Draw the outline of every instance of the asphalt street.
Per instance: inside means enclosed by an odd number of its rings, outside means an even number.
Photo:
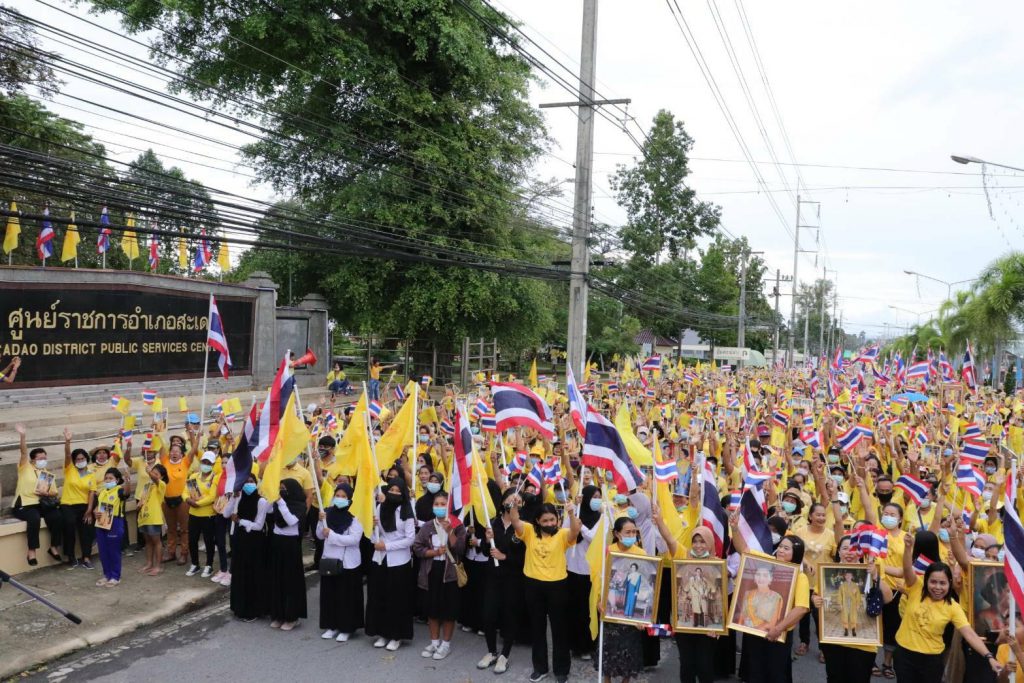
[[[328,680],[335,675],[350,681],[399,681],[411,683],[457,683],[488,681],[519,683],[527,681],[531,672],[529,648],[516,646],[512,654],[509,670],[500,676],[476,669],[476,663],[485,652],[484,638],[456,630],[451,655],[442,662],[422,658],[419,653],[428,640],[426,625],[416,624],[416,640],[393,653],[371,647],[371,641],[360,633],[344,644],[322,640],[318,622],[318,578],[315,573],[307,576],[309,618],[291,633],[270,629],[266,620],[246,624],[235,619],[229,610],[226,598],[185,616],[143,629],[98,647],[72,654],[15,680],[39,683],[59,683],[71,681],[155,683],[162,681],[245,681],[255,683],[303,680]],[[638,682],[679,681],[678,656],[672,639],[663,639],[660,667],[645,672]],[[824,678],[824,667],[817,662],[814,645],[809,654],[794,661],[794,683],[816,683]],[[573,660],[570,682],[594,681],[598,678],[591,662]]]

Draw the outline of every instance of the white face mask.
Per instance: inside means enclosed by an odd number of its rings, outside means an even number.
[[[970,552],[972,557],[976,559],[985,559],[985,550],[977,547],[973,547]]]
[[[782,538],[779,534],[773,531],[772,533],[771,531],[771,536],[773,545],[777,545],[781,542]]]

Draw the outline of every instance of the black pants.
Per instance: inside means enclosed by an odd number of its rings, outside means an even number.
[[[747,661],[747,668],[745,672],[741,671],[741,678],[748,683],[793,683],[791,654],[793,641],[793,631],[789,631],[784,642],[768,641],[761,637],[745,634],[743,638],[743,654]],[[933,683],[939,683],[937,678]]]
[[[199,556],[199,538],[201,533],[204,542],[206,554],[206,566],[212,567],[215,547],[214,538],[214,522],[213,517],[203,517],[190,515],[188,520],[189,548],[190,563],[200,567]]]
[[[898,683],[934,683],[942,680],[944,664],[942,654],[928,655],[908,650],[897,644],[894,656],[894,669]]]
[[[854,648],[831,644],[820,645],[820,649],[825,658],[826,683],[869,683],[872,677],[871,673],[875,662],[875,652],[862,651]]]
[[[92,554],[92,549],[95,537],[93,526],[85,522],[85,514],[88,507],[85,503],[79,504],[64,505],[60,507],[63,523],[63,553],[67,560],[71,561],[78,557],[75,552],[76,534],[79,543],[82,558],[89,558]]]
[[[314,566],[318,567],[323,552],[324,544],[324,540],[316,534],[316,528],[318,524],[320,510],[313,506],[308,509],[303,531],[311,535],[314,541]],[[331,502],[324,500],[325,504]]]
[[[703,634],[687,633],[675,635],[675,640],[679,655],[680,665],[680,672],[679,676],[681,683],[711,683],[715,678],[714,665],[715,651],[714,646],[715,640]]]
[[[813,618],[815,629],[815,634],[819,633],[819,610],[813,609],[806,614],[802,618],[799,623],[799,641],[804,644],[810,644],[810,626],[813,614]]]
[[[976,652],[966,641],[962,641],[961,645],[964,652],[965,660],[963,683],[996,683],[997,677],[987,660]],[[988,649],[992,650],[991,644]]]
[[[219,570],[222,572],[228,572],[229,568],[227,549],[227,537],[230,524],[230,520],[219,514],[213,516],[214,530],[214,543],[217,550],[219,562]]]
[[[506,657],[510,655],[518,629],[519,604],[522,587],[522,575],[510,572],[504,573],[490,566],[483,574],[484,584],[482,606],[483,611],[482,620],[488,652],[498,654],[497,635],[500,627],[502,639],[502,648],[500,653]]]
[[[39,535],[41,521],[45,521],[46,525],[50,532],[50,542],[51,548],[57,548],[61,546],[63,520],[59,508],[55,507],[44,508],[37,504],[23,506],[16,504],[13,511],[15,517],[25,522],[28,527],[26,531],[28,550],[37,550],[40,544]]]
[[[568,601],[567,579],[556,581],[542,581],[524,577],[526,603],[530,614],[532,637],[532,663],[534,673],[544,673],[549,672],[546,631],[550,621],[553,656],[553,670],[556,677],[569,675],[571,663],[568,635],[567,607]]]
[[[568,572],[568,604],[567,608],[569,641],[571,653],[575,655],[593,654],[596,646],[590,634],[590,617],[589,600],[591,584],[589,575],[577,574]]]

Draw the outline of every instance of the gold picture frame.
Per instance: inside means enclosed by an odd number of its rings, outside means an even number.
[[[1009,626],[1001,616],[1008,610],[1008,606],[1004,609],[1000,604],[1004,598],[1008,600],[1011,595],[1004,571],[1003,563],[996,561],[973,561],[969,563],[971,590],[967,596],[967,614],[969,622],[978,635],[993,642],[999,631]],[[1018,615],[1020,615],[1020,606],[1017,606]]]
[[[671,577],[672,585],[672,626],[675,633],[727,634],[728,629],[726,622],[729,610],[728,599],[728,572],[726,561],[721,559],[687,559],[683,560],[673,560]],[[692,606],[702,603],[703,612],[696,612]]]
[[[733,600],[730,606],[728,628],[744,633],[764,637],[767,631],[764,626],[770,623],[778,623],[791,608],[798,574],[800,570],[799,565],[759,556],[743,554],[734,586]],[[757,576],[763,576],[766,569],[768,581],[763,587],[758,585]],[[782,642],[786,636],[782,633],[778,642]]]
[[[871,574],[871,565],[851,563],[823,563],[817,568],[818,582],[816,590],[823,602],[819,611],[818,628],[818,641],[824,644],[882,646],[882,631],[881,616],[869,617],[866,611],[865,585]]]
[[[610,623],[637,625],[650,625],[656,621],[661,579],[661,558],[629,553],[610,552],[607,556],[602,594],[603,620]]]

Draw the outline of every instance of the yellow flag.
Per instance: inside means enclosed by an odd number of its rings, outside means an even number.
[[[429,406],[420,411],[419,418],[420,423],[439,423],[438,415],[434,406]]]
[[[241,401],[238,397],[225,399],[222,405],[223,412],[227,414],[239,415],[242,411]]]
[[[128,415],[130,410],[131,403],[129,399],[121,397],[117,400],[115,407],[116,411],[123,415]]]
[[[188,412],[188,408],[187,401],[184,397],[178,397],[178,408],[180,412]]]
[[[415,446],[417,435],[415,431],[416,415],[414,411],[417,403],[412,397],[417,390],[416,382],[411,379],[405,388],[405,393],[408,397],[379,441],[376,446],[377,462],[385,466],[390,466],[401,454],[405,446]]]
[[[479,452],[475,451],[473,457],[470,485],[471,495],[471,506],[477,521],[486,526],[486,521],[495,516],[496,513],[493,502],[487,491],[486,484],[488,478]]]
[[[136,417],[133,415],[126,415],[123,420],[122,430],[130,430],[134,429],[136,422]]]
[[[355,486],[350,511],[361,523],[365,537],[370,538],[374,531],[373,519],[375,510],[376,493],[380,484],[380,477],[374,465],[372,452],[367,431],[364,422],[355,423],[355,414],[346,433],[346,437],[350,431],[356,433],[352,443],[352,453],[357,465]],[[365,394],[363,400],[365,411]]]
[[[284,466],[290,462],[305,449],[309,438],[309,432],[304,423],[296,414],[295,397],[294,391],[289,399],[281,419],[277,436],[271,448],[271,453],[267,461],[259,487],[260,494],[269,502],[276,502],[280,497],[281,472]]]
[[[18,238],[21,232],[20,225],[20,220],[16,212],[18,211],[16,202],[12,201],[10,207],[10,211],[15,214],[8,217],[3,245],[4,252],[9,255],[18,245]]]
[[[229,248],[227,242],[221,242],[219,248],[217,261],[221,272],[228,272],[231,266],[230,259]]]
[[[647,450],[636,436],[625,403],[619,407],[619,409],[614,421],[616,427],[631,459],[636,466],[653,466],[653,461],[651,453]]]
[[[1024,429],[1018,426],[1011,425],[1008,430],[1008,438],[1010,449],[1019,455],[1024,451]]]
[[[163,403],[163,399],[159,397],[154,399],[152,406],[152,412],[157,413],[162,412],[164,408]]]
[[[601,518],[597,524],[595,534],[586,554],[586,559],[590,570],[591,586],[589,601],[590,631],[592,639],[597,639],[599,631],[599,618],[597,607],[603,592],[602,558],[606,553],[608,534],[607,514],[602,514]]]
[[[786,441],[786,435],[784,430],[781,427],[775,426],[772,428],[770,444],[773,448],[777,449],[784,448]]]
[[[61,262],[65,262],[77,259],[77,250],[80,239],[79,233],[75,221],[75,214],[72,210],[70,214],[70,223],[67,227],[62,246]]]
[[[130,216],[126,218],[126,228],[123,233],[121,241],[122,250],[131,261],[139,257],[139,248],[138,243],[134,229],[135,225],[135,219]]]
[[[178,264],[180,269],[188,269],[188,257],[186,241],[184,237],[178,237]]]
[[[538,384],[537,362],[535,357],[532,361],[528,379],[530,387],[537,388],[539,383]]]
[[[357,402],[351,417],[349,424],[335,450],[335,466],[338,474],[343,474],[347,476],[353,476],[357,473],[359,465],[358,454],[356,447],[358,439],[362,438],[360,433],[365,433],[365,417],[368,405],[365,391]]]
[[[670,482],[656,481],[656,492],[658,504],[663,519],[671,535],[678,543],[683,543],[684,526],[674,504]],[[664,462],[659,440],[655,438],[654,447],[654,456],[657,462]]]

